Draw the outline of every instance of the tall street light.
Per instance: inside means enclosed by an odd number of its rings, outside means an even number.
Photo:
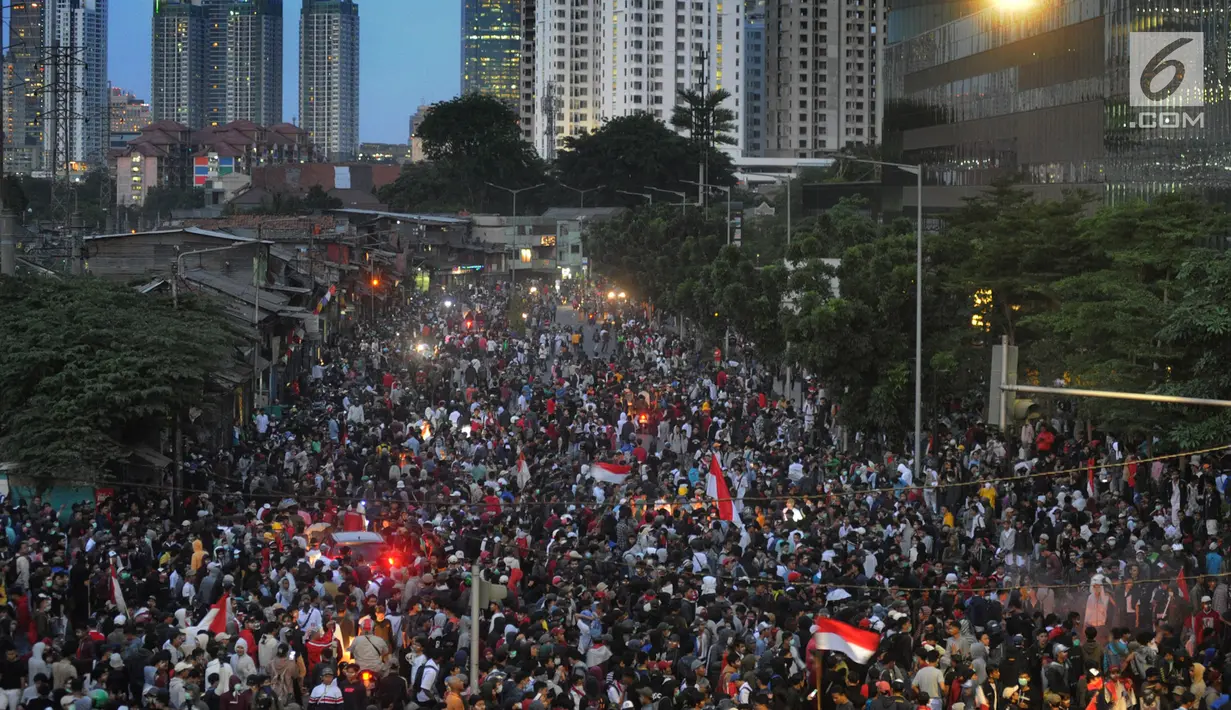
[[[585,195],[587,192],[600,190],[606,187],[606,185],[602,185],[595,187],[583,189],[570,186],[562,183],[557,183],[562,187],[578,193],[580,197],[580,208],[584,208],[584,203]]]
[[[687,196],[685,192],[664,189],[650,186],[646,186],[645,189],[674,195],[680,197],[681,201],[680,205],[682,214],[686,212],[687,201],[686,203]]]
[[[543,183],[524,188],[514,189],[494,184],[490,182],[486,182],[486,184],[497,189],[509,192],[512,196],[512,216],[517,217],[517,197],[519,193],[530,190],[536,189],[543,186]]]
[[[922,362],[922,313],[923,249],[923,177],[922,166],[860,158],[849,157],[838,154],[834,158],[860,163],[891,167],[916,176],[917,199],[916,212],[917,221],[916,228],[916,312],[915,335],[915,451],[913,470],[915,485],[922,485],[921,470],[923,449],[922,440],[921,402]]]
[[[636,196],[645,198],[652,207],[653,204],[653,195],[650,193],[643,193],[633,192],[622,190],[616,190],[617,193],[624,194],[632,196]]]
[[[704,189],[717,189],[725,192],[727,196],[726,215],[727,246],[731,245],[731,187],[727,186],[715,185],[707,184],[695,181],[683,180],[683,183],[695,185]]]

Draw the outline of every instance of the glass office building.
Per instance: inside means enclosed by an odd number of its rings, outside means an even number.
[[[462,4],[462,93],[480,93],[504,100],[517,110],[521,104],[521,78],[522,34],[521,0],[464,0]]]
[[[885,154],[889,159],[926,166],[925,207],[950,208],[999,178],[1015,176],[1044,193],[1058,194],[1063,188],[1084,187],[1112,201],[1189,187],[1221,191],[1231,187],[1231,113],[1227,96],[1231,0],[1035,0],[986,9],[902,39],[886,49]],[[1139,128],[1138,109],[1129,106],[1129,32],[1204,32],[1203,124],[1160,128]],[[915,204],[911,189],[902,194],[904,206]]]

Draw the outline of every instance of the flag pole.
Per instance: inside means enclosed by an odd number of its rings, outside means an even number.
[[[817,666],[816,683],[816,710],[822,710],[823,694],[823,685],[822,681],[824,664],[823,659],[823,651],[818,649],[816,653]]]

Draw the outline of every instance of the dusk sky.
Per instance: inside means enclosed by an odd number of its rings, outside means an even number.
[[[460,82],[460,0],[360,0],[361,62],[360,85],[360,141],[404,143],[408,140],[408,119],[418,105],[448,99],[458,94]],[[148,101],[150,94],[150,51],[152,2],[148,0],[112,0],[109,10],[109,78],[114,86],[121,87]],[[298,115],[298,36],[300,0],[285,0],[283,119],[289,121]]]

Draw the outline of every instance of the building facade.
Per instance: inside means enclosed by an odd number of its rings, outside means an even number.
[[[430,106],[421,105],[414,114],[411,115],[409,121],[409,133],[408,144],[410,147],[410,156],[411,162],[421,162],[426,159],[422,140],[417,134],[419,127],[429,112]]]
[[[198,0],[204,7],[205,37],[207,45],[204,69],[204,126],[217,126],[227,122],[227,102],[228,96],[227,73],[229,22],[232,5],[238,2],[242,4],[242,0]],[[263,62],[276,63],[281,72],[282,56],[279,52],[276,56],[264,57]]]
[[[123,148],[129,141],[138,137],[142,129],[152,122],[150,104],[119,87],[113,87],[110,91],[110,106],[109,149]]]
[[[853,145],[875,145],[881,142],[882,96],[878,84],[878,73],[883,59],[886,6],[885,0],[767,0],[766,23],[766,156],[781,158],[817,158]]]
[[[521,107],[522,81],[520,63],[522,52],[522,0],[462,0],[462,70],[461,93],[479,93],[495,97],[505,101],[516,110]]]
[[[352,159],[357,155],[359,118],[359,9],[355,0],[304,0],[300,18],[300,52],[299,91],[300,125],[308,131],[319,155],[329,161],[343,161]]]
[[[1231,33],[1226,21],[1231,2],[1199,3],[1188,0],[1165,6],[1145,0],[1058,0],[1021,12],[999,9],[974,13],[891,45],[887,50],[886,91],[887,95],[886,154],[891,159],[926,165],[925,210],[952,207],[1001,178],[1014,177],[1036,192],[1053,196],[1068,188],[1086,188],[1112,202],[1189,187],[1222,192],[1231,189],[1226,146],[1231,130],[1231,101],[1226,90],[1226,51]],[[1130,104],[1130,86],[1145,77],[1130,77],[1130,43],[1151,32],[1200,32],[1205,70],[1186,103],[1205,103],[1188,116],[1201,116],[1200,123],[1148,128],[1139,119],[1141,111]],[[913,205],[912,190],[905,190],[902,201]]]
[[[45,3],[40,0],[14,0],[10,5],[7,50],[4,61],[4,119],[5,142],[4,168],[6,172],[27,175],[41,168],[42,161],[43,127],[41,119],[41,93],[43,85],[42,46],[44,31]]]
[[[519,60],[520,88],[519,119],[524,140],[534,143],[534,116],[538,108],[535,91],[535,73],[537,34],[537,0],[521,0],[521,52]]]
[[[47,0],[44,19],[44,88],[42,102],[44,169],[53,174],[81,176],[90,170],[105,166],[108,143],[109,122],[99,118],[108,116],[110,101],[106,70],[108,53],[107,0]],[[57,86],[68,94],[57,103]]]
[[[152,24],[151,79],[151,110],[154,121],[170,121],[183,124],[196,130],[204,126],[206,115],[206,70],[209,47],[207,41],[205,9],[198,0],[161,0],[154,4]]]
[[[601,24],[601,116],[611,118],[643,111],[669,122],[681,91],[688,89],[706,92],[722,89],[732,94],[726,105],[735,113],[737,126],[744,126],[743,27],[745,0],[691,0],[687,2],[664,0],[597,0],[602,15],[596,20]],[[741,127],[734,137],[738,150],[743,150],[744,136]]]
[[[536,104],[532,122],[532,139],[538,153],[550,161],[562,146],[564,138],[595,130],[601,125],[603,93],[601,84],[603,5],[607,0],[537,0],[536,15],[534,100]]]
[[[764,156],[765,146],[765,60],[766,0],[746,0],[744,31],[744,121],[743,125],[744,141],[743,155],[751,157]]]
[[[262,125],[280,124],[282,118],[283,76],[282,64],[283,48],[283,0],[242,0],[231,3],[227,24],[227,51],[225,81],[226,95],[226,123],[243,120]]]

